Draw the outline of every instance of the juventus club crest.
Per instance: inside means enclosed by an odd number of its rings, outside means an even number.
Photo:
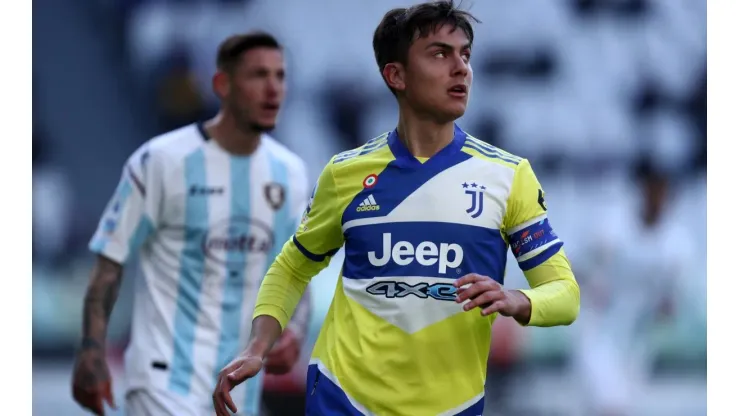
[[[478,218],[482,213],[484,208],[483,204],[484,200],[484,192],[487,188],[483,185],[480,185],[474,182],[470,183],[466,182],[462,184],[465,194],[470,196],[470,207],[465,211],[473,218]]]
[[[280,183],[272,182],[265,185],[264,190],[264,194],[267,201],[273,210],[277,210],[281,208],[285,200],[285,189]]]

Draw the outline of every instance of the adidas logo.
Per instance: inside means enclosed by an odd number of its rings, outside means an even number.
[[[372,211],[376,211],[380,209],[380,207],[376,202],[373,195],[371,194],[360,203],[356,210],[358,212]]]

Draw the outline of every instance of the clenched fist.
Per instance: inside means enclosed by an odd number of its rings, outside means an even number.
[[[463,307],[464,311],[469,311],[477,307],[481,308],[481,315],[486,316],[497,312],[501,315],[515,318],[518,321],[525,324],[529,321],[531,314],[531,303],[527,297],[521,292],[517,290],[505,290],[502,285],[489,277],[473,273],[465,276],[455,281],[454,285],[457,289],[457,294],[456,303],[462,303],[469,300]],[[463,286],[470,284],[464,289]]]

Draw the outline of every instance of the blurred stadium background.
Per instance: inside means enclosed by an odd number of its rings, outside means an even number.
[[[625,230],[640,215],[643,196],[635,167],[645,160],[671,178],[661,221],[688,234],[682,241],[655,241],[659,245],[683,244],[690,252],[677,260],[682,273],[667,277],[675,283],[672,312],[665,320],[646,319],[636,338],[654,352],[644,364],[650,376],[646,387],[630,393],[638,415],[706,415],[706,2],[699,0],[465,0],[463,4],[484,22],[477,26],[474,57],[475,85],[467,114],[459,123],[478,138],[530,159],[548,195],[549,214],[565,244],[582,287],[585,318],[568,328],[523,328],[500,319],[494,327],[487,415],[583,415],[589,393],[575,365],[583,355],[590,305],[603,281],[611,284],[610,296],[629,306],[629,294],[618,289],[632,277],[655,274],[625,260],[610,268],[595,253],[618,258],[640,234]],[[395,126],[396,108],[375,67],[371,43],[372,31],[386,10],[415,1],[373,0],[33,0],[33,254],[33,412],[38,415],[83,415],[71,400],[69,384],[72,359],[81,326],[81,303],[93,259],[85,248],[128,154],[148,138],[172,128],[211,116],[218,107],[209,85],[217,43],[230,34],[261,28],[275,33],[287,46],[289,90],[276,137],[307,159],[312,182],[333,153],[355,146]],[[117,373],[126,343],[135,270],[130,267],[110,328],[110,360]],[[313,282],[314,308],[311,336],[304,351],[308,354],[329,304],[342,255]],[[267,395],[273,405],[300,405],[305,364],[290,376],[268,380]],[[507,287],[527,285],[515,262],[509,261]],[[272,415],[291,415],[291,409],[273,407]],[[123,403],[122,382],[116,382],[118,402]],[[597,330],[612,332],[616,321]]]

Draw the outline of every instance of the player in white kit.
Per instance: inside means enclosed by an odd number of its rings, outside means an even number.
[[[640,206],[627,213],[626,217],[610,216],[608,222],[591,234],[592,239],[585,245],[591,249],[586,258],[590,262],[584,264],[584,274],[590,278],[583,284],[585,295],[574,352],[574,370],[584,392],[586,414],[596,416],[627,416],[639,413],[637,407],[649,378],[655,356],[650,348],[648,334],[657,321],[668,318],[676,301],[677,289],[685,279],[690,278],[697,247],[692,243],[693,239],[681,222],[671,218],[668,177],[646,162],[640,166],[639,181],[641,187]]]
[[[296,229],[309,196],[305,165],[301,159],[263,132],[273,129],[285,89],[282,47],[272,36],[260,32],[231,37],[220,45],[212,88],[222,101],[220,113],[207,123],[190,125],[151,139],[128,159],[117,189],[105,211],[89,247],[98,257],[85,298],[82,346],[76,360],[73,381],[73,396],[80,405],[102,416],[105,400],[113,407],[110,376],[105,360],[105,338],[108,320],[118,293],[123,265],[138,252],[143,276],[137,283],[133,312],[131,341],[125,354],[126,398],[125,410],[128,415],[196,416],[213,414],[211,395],[218,371],[246,347],[254,305],[263,276],[282,247]],[[275,373],[286,373],[297,360],[309,313],[308,296],[302,297],[301,312],[265,363]],[[244,415],[258,415],[262,380],[255,379],[239,392]]]

